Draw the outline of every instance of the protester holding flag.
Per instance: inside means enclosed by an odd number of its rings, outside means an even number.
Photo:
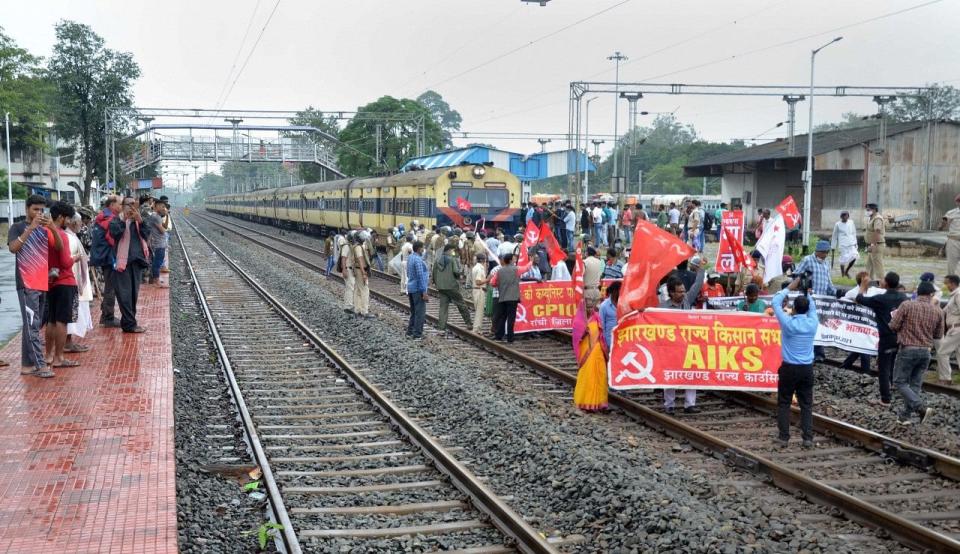
[[[842,211],[840,215],[840,221],[836,222],[833,231],[831,241],[831,247],[839,252],[840,269],[842,277],[849,277],[849,273],[859,256],[856,229],[854,223],[850,219],[848,211]]]
[[[665,309],[686,310],[692,310],[699,295],[704,279],[704,270],[699,268],[693,285],[688,291],[680,279],[671,279],[667,283],[668,300],[661,302],[658,307]],[[684,413],[699,413],[700,409],[696,405],[696,389],[685,389]],[[667,413],[672,415],[674,411],[676,389],[664,389],[664,406]]]

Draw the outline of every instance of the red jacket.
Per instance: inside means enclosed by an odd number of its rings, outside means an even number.
[[[95,223],[103,229],[107,242],[111,248],[115,248],[115,240],[109,232],[110,221],[117,216],[111,211],[105,210],[99,213],[98,213],[95,219]]]

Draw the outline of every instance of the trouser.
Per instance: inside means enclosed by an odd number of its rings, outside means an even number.
[[[382,272],[384,271],[384,265],[383,258],[381,253],[377,253],[374,258],[374,260],[376,263],[378,270]]]
[[[947,260],[947,270],[946,274],[951,275],[955,275],[960,274],[960,239],[952,238],[948,238],[946,242],[945,248]]]
[[[408,281],[407,274],[407,268],[408,262],[405,260],[401,262],[400,288],[400,294],[407,294],[407,285]]]
[[[130,331],[137,327],[137,322],[136,318],[138,297],[143,271],[139,265],[127,265],[125,271],[113,271],[114,288],[121,315],[121,328],[125,331]]]
[[[814,354],[815,360],[820,360],[826,358],[825,353],[825,347],[818,345],[814,345]]]
[[[449,311],[449,306],[451,302],[455,304],[466,326],[471,326],[471,321],[469,311],[464,301],[461,291],[457,289],[438,289],[439,297],[439,316],[438,329],[442,331],[446,329]]]
[[[878,244],[873,247],[873,251],[867,253],[866,266],[866,270],[869,274],[870,279],[882,279],[884,276],[883,255],[886,246],[882,244]]]
[[[573,251],[576,245],[574,235],[574,230],[567,229],[565,232],[567,239],[566,249],[569,251]]]
[[[513,342],[514,338],[514,330],[518,301],[500,301],[495,315],[494,322],[495,338],[500,341],[505,335],[508,342]]]
[[[937,349],[938,375],[938,379],[946,381],[951,379],[951,372],[950,359],[951,355],[955,355],[960,364],[960,329],[952,334],[945,335],[940,341],[940,345]]]
[[[607,245],[613,245],[616,241],[618,237],[618,228],[616,224],[607,224]]]
[[[777,400],[778,406],[777,422],[779,438],[783,440],[789,440],[790,430],[789,431],[792,397],[796,395],[801,414],[800,422],[801,436],[803,440],[813,441],[813,431],[812,427],[813,415],[812,409],[813,399],[814,374],[812,364],[796,364],[782,363],[779,369],[778,396]]]
[[[601,223],[594,223],[594,246],[600,246],[606,244],[606,239],[604,225]]]
[[[901,347],[898,353],[894,368],[894,384],[900,394],[904,399],[904,408],[901,414],[901,419],[908,419],[912,413],[922,414],[925,410],[925,404],[922,397],[921,390],[924,372],[928,369],[930,358],[930,349],[919,347]]]
[[[21,366],[26,367],[33,367],[37,369],[42,369],[46,367],[44,355],[44,346],[41,340],[41,330],[43,315],[47,309],[45,300],[46,294],[42,291],[30,289],[17,289],[19,303],[22,320],[21,349]]]
[[[485,291],[481,286],[480,288],[474,287],[472,294],[472,298],[474,306],[474,313],[472,329],[473,333],[481,333],[481,329],[484,317],[484,308],[486,297]]]
[[[893,370],[897,356],[898,348],[896,344],[890,345],[885,345],[881,343],[878,349],[878,356],[877,360],[879,389],[881,401],[887,403],[891,403],[891,391]]]
[[[408,294],[409,302],[411,311],[408,326],[406,332],[407,336],[418,338],[422,336],[426,310],[426,302],[423,298],[423,292],[417,292]]]
[[[164,238],[164,248],[165,250],[169,249],[169,239],[170,233],[165,231]],[[161,267],[164,269],[169,270],[169,256],[165,256]]]
[[[345,309],[350,310],[354,310],[355,308],[354,304],[355,294],[355,277],[352,268],[345,269],[343,274],[344,286],[344,293],[343,300]]]
[[[369,314],[369,282],[365,279],[354,276],[353,292],[354,290],[353,303],[354,309],[358,314],[365,315]]]
[[[332,255],[328,255],[327,257],[326,268],[326,275],[329,276],[332,270],[335,263],[336,258]]]
[[[624,225],[623,229],[625,244],[629,246],[632,242],[632,234],[633,236],[632,230],[630,226]]]
[[[160,270],[163,265],[165,258],[165,248],[153,248],[153,257],[151,267],[151,277],[155,279],[159,278]]]
[[[114,271],[111,266],[102,266],[102,271],[104,283],[101,305],[100,323],[112,322],[115,318],[114,314],[116,301],[116,296],[113,275]]]
[[[855,361],[859,358],[862,371],[869,371],[871,363],[871,356],[861,353],[851,352],[845,359],[842,365],[847,368],[852,368]]]
[[[663,389],[664,407],[666,408],[674,408],[676,396],[676,389]],[[684,389],[684,407],[691,407],[696,405],[697,389]]]

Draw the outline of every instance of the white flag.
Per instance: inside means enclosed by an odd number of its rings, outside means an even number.
[[[764,282],[768,283],[774,278],[783,274],[782,267],[782,258],[784,253],[786,228],[785,223],[781,215],[778,213],[772,218],[770,223],[764,231],[756,245],[757,250],[763,255],[765,264],[764,275]]]

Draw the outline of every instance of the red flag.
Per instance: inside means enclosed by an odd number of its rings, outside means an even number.
[[[781,214],[789,229],[791,229],[797,226],[801,218],[798,208],[792,196],[788,196],[776,207],[776,211]]]
[[[471,211],[472,207],[471,203],[467,199],[458,196],[456,200],[457,208],[458,210],[467,212]]]
[[[540,228],[534,224],[532,218],[527,224],[524,234],[524,237],[520,247],[520,251],[517,262],[518,267],[522,267],[526,265],[529,257],[528,250],[539,243],[540,239]]]
[[[545,243],[551,267],[556,265],[566,259],[566,252],[562,249],[553,233],[547,224],[541,224],[541,240]]]
[[[724,234],[726,235],[727,243],[730,247],[730,251],[734,258],[734,271],[738,271],[744,267],[750,268],[750,269],[754,268],[754,261],[752,257],[746,256],[742,243],[735,238],[729,228],[724,228]]]
[[[582,254],[582,244],[578,244],[576,250],[576,257],[572,279],[573,287],[574,285],[575,301],[576,305],[579,306],[584,302],[584,286],[585,288],[584,275],[585,269]]]
[[[620,317],[632,311],[657,305],[657,287],[660,280],[677,266],[680,262],[689,258],[695,253],[693,249],[672,234],[660,229],[656,225],[644,220],[639,220],[636,225],[632,248],[623,282],[617,309]]]

